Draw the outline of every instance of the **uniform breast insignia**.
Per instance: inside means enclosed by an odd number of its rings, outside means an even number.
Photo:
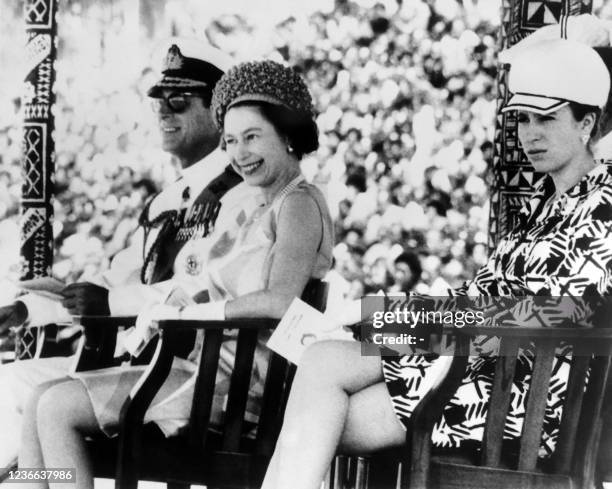
[[[203,259],[199,254],[191,253],[186,257],[185,264],[185,269],[186,273],[190,275],[195,276],[199,275],[202,271],[203,267]]]
[[[215,221],[222,205],[218,202],[206,202],[205,204],[199,205],[195,205],[193,211],[190,216],[183,221],[181,227],[176,236],[176,241],[185,241],[203,238],[209,235],[213,230]]]

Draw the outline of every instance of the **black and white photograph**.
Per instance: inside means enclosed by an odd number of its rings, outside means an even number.
[[[0,489],[146,489],[612,489],[612,0],[2,0],[0,19]]]

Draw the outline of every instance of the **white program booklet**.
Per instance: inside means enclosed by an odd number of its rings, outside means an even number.
[[[300,359],[307,346],[317,341],[334,339],[354,341],[352,334],[343,328],[339,324],[296,297],[274,331],[267,343],[268,347],[294,364],[299,365]]]
[[[30,293],[33,293],[57,301],[61,301],[63,297],[60,292],[67,285],[62,281],[53,277],[41,277],[43,278],[38,278],[16,282],[16,284],[20,289]]]

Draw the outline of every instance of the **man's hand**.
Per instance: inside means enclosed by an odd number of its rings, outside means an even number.
[[[11,305],[0,307],[0,335],[3,335],[9,328],[19,326],[25,322],[27,318],[27,309],[23,302],[18,301]]]
[[[109,291],[105,288],[88,282],[70,284],[60,292],[64,298],[61,304],[73,315],[110,315],[108,300]]]

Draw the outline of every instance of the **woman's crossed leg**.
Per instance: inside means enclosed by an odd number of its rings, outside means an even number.
[[[405,429],[394,413],[389,394],[383,380],[380,358],[361,356],[361,343],[341,341],[325,341],[311,346],[304,354],[292,386],[282,430],[263,484],[263,489],[318,489],[339,446],[346,452],[366,452],[404,443],[406,434]]]

